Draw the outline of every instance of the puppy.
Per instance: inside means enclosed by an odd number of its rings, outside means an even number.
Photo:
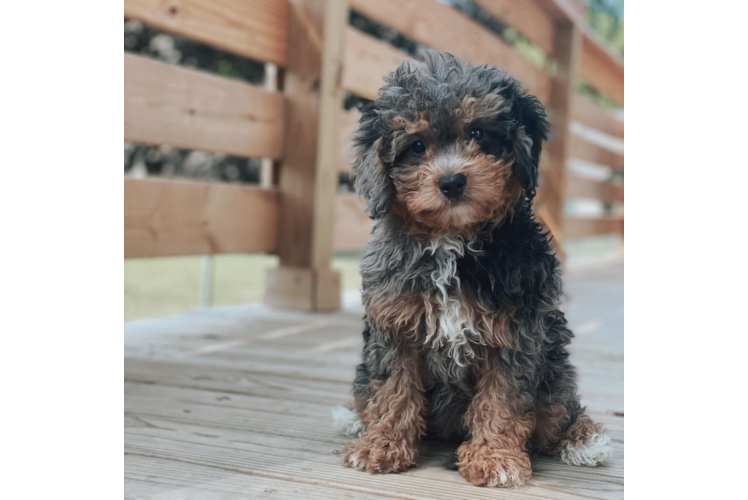
[[[592,421],[580,405],[573,368],[566,348],[573,336],[558,305],[561,294],[559,263],[532,212],[542,143],[547,138],[548,124],[543,106],[502,70],[464,63],[448,53],[427,52],[424,64],[405,63],[387,77],[378,99],[363,112],[354,140],[359,155],[352,168],[354,184],[375,224],[361,267],[365,313],[363,362],[358,366],[353,388],[354,402],[350,409],[339,408],[334,415],[341,429],[359,437],[344,448],[343,464],[376,473],[401,472],[416,464],[418,440],[427,434],[445,440],[460,439],[457,470],[473,485],[517,487],[532,477],[529,451],[553,456],[568,464],[595,466],[610,455],[610,441],[599,424]]]

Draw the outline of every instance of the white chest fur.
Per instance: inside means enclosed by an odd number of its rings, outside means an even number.
[[[465,254],[465,244],[462,239],[442,237],[433,240],[424,252],[432,255],[435,260],[436,268],[431,274],[431,278],[436,288],[436,299],[439,306],[438,317],[429,318],[429,326],[426,341],[436,348],[446,347],[448,354],[457,364],[462,365],[470,358],[474,356],[472,343],[481,343],[481,334],[475,327],[473,310],[465,304],[461,290],[460,279],[457,272],[457,259]]]

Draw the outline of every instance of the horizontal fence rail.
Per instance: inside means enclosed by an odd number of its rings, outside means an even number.
[[[555,51],[555,41],[556,31],[554,21],[551,15],[535,1],[497,0],[473,0],[476,4],[493,17],[507,25],[511,26],[528,39],[542,48],[547,55],[553,55]]]
[[[125,179],[124,188],[125,199],[124,220],[125,258],[134,258],[227,253],[276,252],[277,248],[276,228],[278,213],[278,196],[276,191],[246,186],[186,181]]]
[[[286,65],[288,46],[288,5],[287,1],[269,0],[188,0],[174,1],[152,0],[124,0],[124,17],[140,21],[156,28],[244,56],[259,61],[272,63],[282,66]]]
[[[372,100],[376,99],[383,84],[383,77],[396,68],[404,61],[412,59],[408,54],[395,48],[383,41],[364,33],[353,27],[349,27],[346,32],[346,47],[344,58],[343,79],[342,83],[345,90],[355,95]]]
[[[138,56],[125,54],[125,140],[156,145],[166,144],[177,147],[225,153],[239,156],[280,158],[282,154],[284,125],[284,100],[281,94],[263,91],[251,85],[215,76],[198,71],[170,65]]]

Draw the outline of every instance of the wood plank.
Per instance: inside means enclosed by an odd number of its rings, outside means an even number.
[[[124,17],[138,20],[153,27],[223,49],[255,60],[277,64],[282,66],[286,64],[287,54],[288,5],[286,1],[268,0],[124,0]]]
[[[322,268],[296,267],[284,266],[277,269],[269,269],[266,274],[265,283],[264,304],[273,307],[281,307],[309,311],[326,311],[339,309],[340,305],[341,276],[339,272],[330,269]]]
[[[125,498],[139,499],[164,497],[189,499],[204,498],[227,500],[245,500],[249,498],[271,498],[275,500],[341,500],[353,498],[347,489],[317,484],[308,484],[267,477],[252,476],[197,463],[182,462],[142,455],[128,454],[125,458]],[[357,492],[355,498],[359,500],[382,500],[381,496]]]
[[[587,99],[575,93],[573,108],[573,119],[583,124],[613,136],[623,138],[624,136],[624,122],[611,114],[605,111]]]
[[[124,54],[124,115],[125,141],[157,145],[166,144],[176,147],[226,153],[246,157],[259,157],[280,158],[282,154],[284,126],[284,100],[282,95],[263,91],[247,84],[129,54]]]
[[[621,228],[624,238],[630,236],[667,237],[695,236],[704,237],[748,237],[748,219],[659,219],[655,218],[637,219],[626,218],[621,221]]]
[[[534,0],[473,0],[476,4],[493,17],[505,24],[511,26],[533,43],[537,44],[549,55],[554,54],[555,38],[555,26],[553,18]]]
[[[592,143],[578,135],[574,134],[571,137],[571,158],[582,160],[609,167],[617,171],[624,170],[624,155],[607,149]]]
[[[623,64],[617,61],[589,35],[584,38],[582,48],[580,74],[580,78],[588,83],[592,87],[609,98],[620,106],[624,106],[624,69]]]
[[[687,121],[681,121],[636,121],[622,120],[618,123],[621,139],[744,139],[748,136],[748,120],[740,121]]]
[[[348,370],[346,382],[336,385],[316,380],[305,364],[297,337],[278,340],[273,351],[254,345],[233,353],[231,368],[220,365],[221,357],[210,355],[208,360],[193,357],[165,362],[154,358],[174,356],[164,349],[182,346],[190,337],[204,341],[206,331],[218,337],[228,329],[256,338],[256,326],[271,318],[287,318],[266,309],[238,309],[230,311],[213,311],[175,321],[153,322],[157,332],[134,334],[126,329],[126,353],[136,351],[138,358],[125,359],[125,496],[130,499],[161,492],[197,500],[230,499],[258,491],[261,496],[300,498],[337,498],[366,498],[365,494],[383,498],[481,500],[500,496],[512,499],[542,498],[570,500],[575,497],[622,499],[624,470],[623,419],[595,410],[597,403],[584,400],[593,418],[606,426],[614,444],[614,457],[608,465],[596,468],[570,467],[548,458],[533,459],[534,476],[528,485],[520,490],[499,491],[474,487],[445,466],[453,462],[455,447],[427,441],[421,445],[420,467],[401,475],[373,476],[341,467],[338,453],[348,439],[335,433],[328,419],[331,407],[350,399],[350,384],[357,358],[340,358],[337,353],[317,354],[320,364]],[[601,353],[599,340],[610,336],[610,329],[603,333],[586,335],[577,339],[572,355],[583,377],[607,378],[622,389],[622,352]],[[297,322],[318,321],[319,315],[294,315]],[[361,317],[356,315],[357,324],[351,332],[360,338]],[[607,398],[598,393],[585,382],[585,393]],[[262,373],[283,371],[287,376]],[[270,362],[260,366],[270,353]],[[601,361],[593,367],[589,359]],[[275,359],[273,352],[285,356]]]
[[[278,205],[277,192],[248,186],[168,180],[146,179],[124,179],[124,258],[251,252],[274,252],[277,248],[277,219]]]
[[[622,315],[618,313],[622,296],[622,273],[617,269],[611,278],[598,279],[585,273],[566,280],[566,288],[574,299],[566,305],[571,327],[578,334],[572,346],[572,361],[578,366],[583,400],[591,417],[605,426],[613,442],[614,455],[609,463],[600,467],[573,467],[545,457],[533,457],[533,477],[525,487],[513,490],[479,489],[467,483],[456,471],[446,469],[453,462],[456,445],[427,441],[420,444],[419,467],[402,474],[375,476],[341,466],[339,451],[349,439],[336,433],[330,424],[330,407],[349,400],[354,369],[360,358],[333,352],[308,352],[310,346],[338,338],[356,337],[360,347],[361,313],[358,308],[331,315],[276,312],[259,306],[205,311],[175,318],[125,325],[125,465],[126,499],[158,495],[197,499],[240,498],[253,495],[271,498],[376,498],[425,499],[431,498],[474,499],[506,498],[513,499],[620,499],[623,495],[624,455],[624,419],[611,413],[623,410],[622,356]],[[226,339],[241,335],[258,343],[192,357],[179,356],[185,348]],[[318,323],[321,317],[336,322],[338,330],[323,328],[295,336],[268,335],[291,324]],[[334,381],[318,377],[326,368],[335,372]],[[584,325],[597,318],[602,327]]]
[[[271,478],[399,498],[434,498],[433,491],[440,491],[440,498],[463,499],[495,499],[496,491],[489,488],[477,488],[469,484],[455,471],[445,469],[454,459],[455,446],[425,443],[420,446],[419,466],[404,474],[379,476],[341,467],[339,451],[348,439],[334,434],[324,423],[329,414],[311,413],[290,401],[264,412],[235,408],[234,403],[239,399],[231,395],[227,403],[215,405],[216,394],[211,395],[214,401],[198,400],[199,396],[167,398],[163,392],[161,397],[143,398],[130,395],[127,416],[130,424],[126,429],[126,453],[134,455],[195,464],[232,471],[242,475]],[[548,458],[537,458],[534,463],[535,473],[531,481],[521,490],[502,490],[502,498],[548,498],[552,499],[591,498],[608,498],[611,490],[620,491],[622,484],[622,443],[614,442],[614,459],[604,467],[592,468],[570,467]]]
[[[284,81],[284,93],[287,99],[285,153],[280,172],[279,188],[282,199],[279,228],[281,269],[269,271],[266,283],[280,285],[266,290],[266,302],[282,307],[287,299],[289,308],[299,304],[326,309],[340,307],[340,279],[330,278],[337,273],[328,270],[333,250],[333,228],[335,197],[338,185],[339,155],[339,121],[344,95],[341,79],[343,60],[343,49],[349,14],[347,2],[336,0],[294,0],[290,2],[289,27],[289,55]],[[283,292],[289,274],[298,274],[300,267],[312,272],[307,291],[325,296],[311,296],[302,301]],[[336,290],[327,290],[325,286],[337,286]],[[278,277],[272,277],[273,272],[278,272]]]
[[[609,181],[602,182],[592,179],[574,175],[570,175],[567,181],[567,199],[572,198],[579,198],[596,199],[606,203],[611,204],[624,201],[624,189],[623,185],[615,184]]]
[[[576,79],[579,63],[579,55],[581,40],[581,34],[572,23],[556,25],[555,40],[557,68],[553,81],[553,97],[554,107],[551,119],[552,136],[547,149],[550,161],[544,176],[548,181],[544,195],[544,205],[539,212],[559,243],[565,241],[564,229],[565,219],[566,166],[572,146],[570,125],[573,109]]]
[[[617,233],[622,234],[624,226],[624,219],[615,217],[585,218],[567,217],[565,226],[566,240],[576,239],[594,236]]]
[[[622,68],[622,84],[623,88],[621,105],[630,107],[748,107],[748,94],[745,90],[748,86],[748,59],[730,62],[699,60],[686,61],[654,59],[646,62],[637,61],[625,63]]]
[[[370,238],[374,223],[364,211],[364,206],[360,199],[353,193],[341,193],[337,195],[336,204],[334,243],[334,248],[336,252],[343,252],[360,251],[364,249]]]
[[[374,100],[378,97],[380,88],[384,85],[383,77],[395,70],[402,62],[413,60],[409,55],[374,37],[349,26],[346,33],[346,46],[344,55],[343,78],[343,86],[348,92],[367,99]]]
[[[701,182],[696,185],[649,185],[631,185],[627,182],[619,188],[618,192],[621,202],[667,202],[716,203],[745,202],[748,198],[748,185],[712,185]]]
[[[476,64],[487,64],[506,69],[509,75],[519,80],[528,91],[539,98],[546,105],[550,104],[551,81],[545,71],[531,64],[500,38],[476,22],[466,17],[454,9],[435,0],[411,0],[407,2],[396,0],[351,0],[351,7],[365,16],[433,49],[450,52],[464,60]]]
[[[597,499],[622,498],[622,463],[616,458],[607,467],[587,468],[567,466],[547,458],[538,458],[534,464],[536,469],[532,479],[521,490],[480,488],[471,485],[462,478],[457,471],[446,469],[454,459],[456,446],[447,446],[434,449],[423,446],[419,459],[420,466],[404,474],[376,475],[342,467],[339,452],[346,440],[324,443],[264,435],[259,435],[250,428],[240,431],[224,426],[215,428],[188,424],[188,419],[173,418],[167,419],[136,413],[132,415],[144,423],[139,426],[128,428],[125,434],[127,454],[183,463],[195,464],[257,478],[269,478],[350,491],[350,498],[357,498],[356,494],[361,493],[401,499],[423,499],[446,498],[457,500],[477,500],[501,498],[518,500],[530,498],[555,500],[581,498]],[[613,443],[615,458],[623,455],[622,443]],[[266,414],[265,419],[274,418],[275,414]]]

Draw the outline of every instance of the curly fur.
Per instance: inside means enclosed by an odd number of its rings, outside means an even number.
[[[418,439],[426,434],[464,441],[457,454],[460,473],[473,484],[489,486],[519,486],[531,476],[528,450],[553,455],[572,465],[597,465],[609,455],[609,442],[601,427],[586,416],[577,396],[575,371],[568,360],[567,346],[573,336],[559,307],[561,285],[558,262],[532,211],[541,147],[549,129],[542,105],[501,70],[464,63],[447,53],[427,52],[423,64],[405,63],[387,77],[379,97],[362,115],[359,129],[354,137],[359,156],[352,169],[355,186],[376,223],[361,266],[364,304],[366,309],[363,358],[354,381],[354,407],[361,419],[363,434],[346,448],[344,464],[374,472],[399,472],[416,463]],[[462,197],[455,200],[442,195],[437,185],[440,176],[462,172],[468,182]],[[418,140],[423,147],[411,147]]]

